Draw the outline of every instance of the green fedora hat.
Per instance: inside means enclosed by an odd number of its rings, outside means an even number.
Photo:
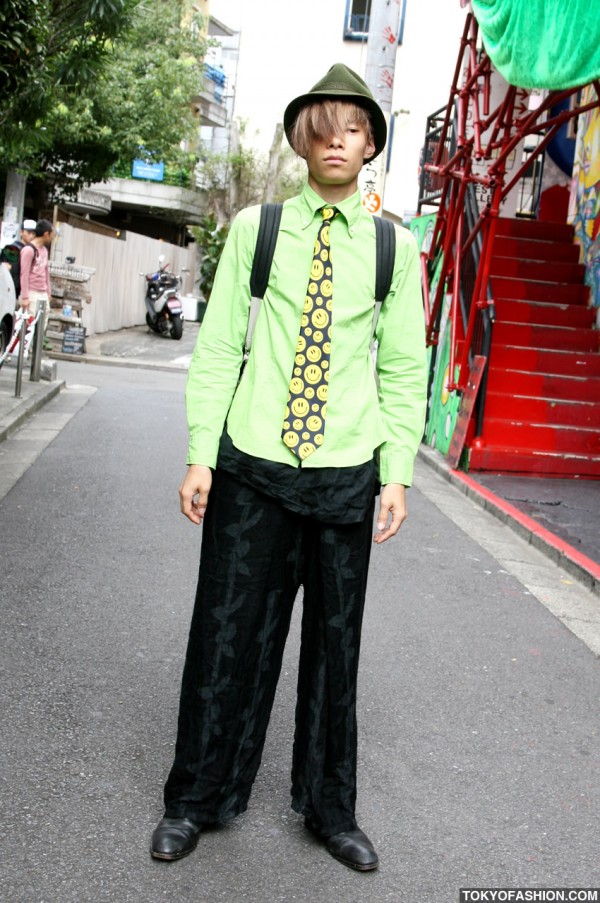
[[[332,66],[327,73],[308,93],[301,95],[290,102],[284,113],[284,127],[288,141],[295,121],[302,108],[312,103],[327,99],[344,101],[353,103],[366,109],[371,119],[375,152],[366,162],[372,160],[382,152],[385,146],[387,135],[387,124],[382,110],[374,98],[365,81],[356,73],[344,64],[338,63]]]

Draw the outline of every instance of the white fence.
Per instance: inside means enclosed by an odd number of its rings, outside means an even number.
[[[191,272],[182,274],[182,295],[194,294],[195,278],[195,244],[190,245],[188,249],[133,233],[127,233],[125,240],[107,237],[60,222],[59,234],[53,242],[52,258],[55,263],[64,263],[67,257],[76,257],[76,266],[93,267],[96,272],[88,284],[91,292],[91,303],[84,303],[82,313],[83,323],[88,335],[143,324],[145,320],[144,296],[145,292],[145,279],[138,274],[153,272],[158,268],[158,256],[162,253],[170,264],[170,271],[180,275],[183,268],[188,268]]]

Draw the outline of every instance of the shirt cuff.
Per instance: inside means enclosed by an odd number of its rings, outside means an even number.
[[[402,452],[394,451],[386,451],[380,448],[379,463],[379,477],[381,484],[394,483],[402,484],[407,487],[411,486],[413,477],[414,457]]]
[[[187,465],[200,465],[207,466],[213,469],[216,467],[219,445],[218,439],[216,443],[199,440],[194,440],[193,435],[190,439],[186,461]]]

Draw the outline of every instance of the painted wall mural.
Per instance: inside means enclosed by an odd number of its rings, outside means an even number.
[[[576,241],[581,247],[580,259],[586,266],[586,283],[590,286],[593,305],[598,309],[596,324],[600,325],[600,111],[596,109],[579,116],[569,210],[569,221],[574,225]],[[588,103],[596,98],[596,92],[591,84],[582,90],[581,104]]]
[[[425,442],[445,455],[449,447],[456,420],[460,399],[456,392],[448,392],[448,385],[450,350],[450,330],[448,326],[448,316],[450,304],[450,295],[446,295],[441,316],[439,339],[436,351],[431,391],[428,404],[428,411],[425,435]],[[416,238],[421,251],[428,251],[433,237],[436,214],[428,214],[411,219],[410,228]],[[431,283],[431,297],[435,294],[441,266],[441,260]],[[428,363],[431,370],[434,348],[428,347]]]

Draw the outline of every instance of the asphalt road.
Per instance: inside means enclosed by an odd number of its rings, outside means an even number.
[[[154,863],[148,853],[149,836],[161,813],[161,788],[172,758],[179,681],[195,583],[200,532],[180,517],[177,494],[187,442],[182,397],[184,374],[60,363],[60,374],[70,386],[92,386],[31,465],[1,500],[1,592],[0,677],[2,689],[0,898],[7,903],[219,903],[456,903],[460,887],[600,887],[600,675],[598,635],[585,635],[599,602],[503,526],[422,467],[409,497],[410,515],[398,538],[373,552],[363,645],[360,688],[359,821],[378,847],[382,867],[364,876],[345,869],[318,846],[289,807],[289,779],[299,617],[294,620],[263,761],[248,812],[227,826],[205,833],[195,853],[178,863]],[[3,443],[2,467],[20,457],[29,440],[25,431]]]

